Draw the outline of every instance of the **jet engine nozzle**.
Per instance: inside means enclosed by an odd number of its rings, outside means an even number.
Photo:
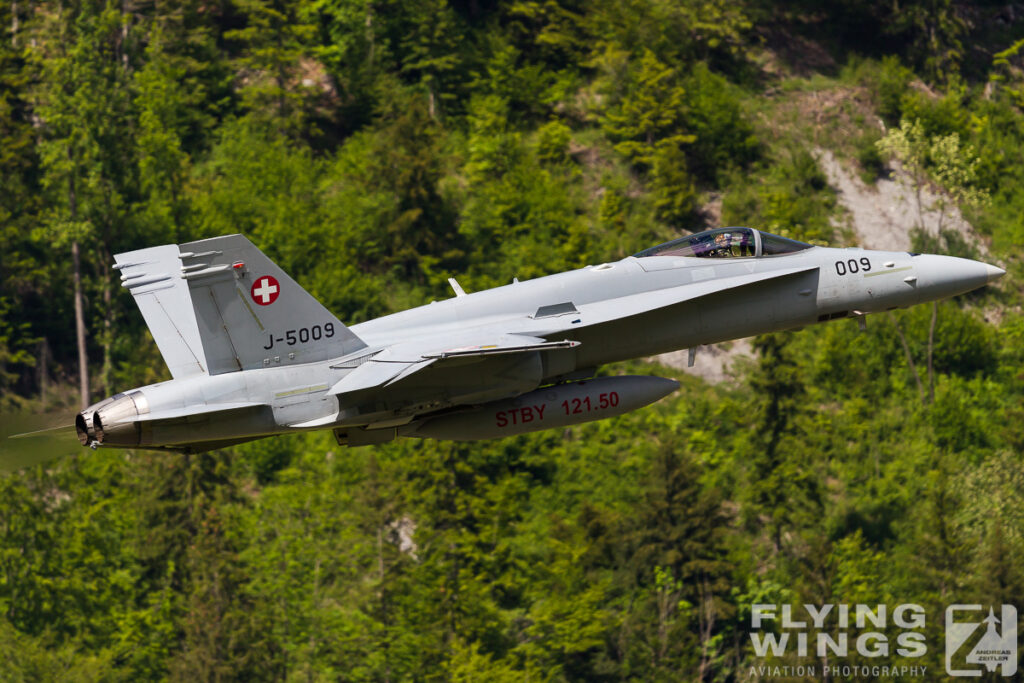
[[[98,441],[96,435],[94,428],[94,416],[97,411],[109,405],[116,399],[124,394],[119,394],[113,397],[109,397],[88,407],[76,416],[75,421],[76,432],[80,441],[83,446],[87,446],[94,442]]]
[[[149,412],[148,402],[142,392],[134,391],[127,394],[122,393],[106,399],[86,409],[76,417],[76,429],[80,442],[84,445],[95,443],[106,446],[139,446],[141,439],[141,428],[137,419],[141,415]]]

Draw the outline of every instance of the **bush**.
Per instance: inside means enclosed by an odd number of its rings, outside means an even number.
[[[948,135],[956,132],[963,138],[967,136],[967,115],[963,107],[961,92],[954,90],[939,98],[932,97],[917,90],[910,90],[901,97],[900,108],[902,117],[909,121],[920,121],[926,135],[930,137]]]
[[[881,138],[873,133],[869,133],[857,139],[856,148],[856,159],[860,168],[862,180],[867,183],[873,183],[879,178],[886,174],[887,166],[876,143]]]
[[[568,126],[558,120],[547,123],[538,130],[537,151],[537,156],[540,161],[546,163],[562,163],[569,160],[569,144],[571,137],[571,132]]]
[[[897,125],[903,115],[902,100],[914,76],[913,72],[901,64],[897,56],[887,56],[880,63],[877,70],[868,70],[865,84],[874,91],[877,102],[877,111],[887,125]]]

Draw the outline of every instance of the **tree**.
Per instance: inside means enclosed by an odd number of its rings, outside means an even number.
[[[967,33],[968,23],[962,14],[963,9],[951,0],[913,0],[899,5],[894,5],[888,22],[883,25],[886,33],[909,36],[910,51],[913,56],[924,68],[930,79],[935,82],[944,82],[958,74],[963,52],[961,37]]]
[[[977,185],[980,160],[972,145],[961,145],[959,134],[954,132],[947,135],[928,136],[920,120],[909,121],[902,118],[899,129],[890,129],[883,138],[876,143],[882,153],[899,161],[909,176],[916,201],[918,228],[923,231],[927,229],[925,222],[925,211],[938,211],[938,222],[934,232],[941,234],[949,206],[981,206],[988,202],[988,193]],[[931,205],[926,205],[923,196],[930,180],[934,180],[942,191],[937,194]]]
[[[213,123],[202,107],[208,95],[205,85],[188,58],[173,52],[179,45],[173,40],[204,42],[205,32],[156,20],[149,27],[144,65],[132,73],[133,104],[137,115],[138,172],[140,213],[139,222],[144,225],[149,241],[174,240],[185,233],[191,208],[187,188],[192,160],[185,146],[189,138],[203,133]]]
[[[60,9],[43,23],[32,55],[42,75],[33,102],[43,124],[43,139],[40,145],[44,188],[49,192],[49,208],[44,225],[44,237],[58,246],[70,245],[75,296],[75,314],[78,345],[80,400],[84,406],[90,402],[84,281],[81,263],[83,248],[102,265],[98,270],[99,290],[103,305],[103,324],[100,338],[103,348],[103,385],[111,392],[113,324],[115,313],[110,263],[114,245],[131,234],[130,205],[135,184],[135,167],[130,144],[124,145],[130,131],[131,99],[120,57],[121,15],[113,6]]]
[[[620,102],[610,107],[605,113],[602,126],[611,139],[617,141],[616,150],[641,167],[648,168],[653,165],[654,156],[659,150],[693,143],[694,137],[686,133],[683,115],[686,105],[686,91],[678,84],[676,69],[661,63],[651,50],[645,50]]]
[[[239,0],[246,27],[225,32],[225,38],[239,42],[242,54],[236,61],[236,67],[241,76],[239,87],[244,103],[256,117],[269,114],[273,125],[279,133],[293,137],[309,134],[304,130],[308,124],[307,101],[313,93],[314,83],[302,73],[313,65],[308,57],[315,29],[297,3],[292,3],[281,0]]]
[[[35,302],[31,301],[32,295],[44,287],[45,269],[36,252],[30,236],[34,219],[40,208],[38,180],[38,159],[27,92],[31,77],[22,49],[18,47],[19,25],[17,8],[6,5],[0,9],[0,25],[12,25],[12,42],[0,41],[0,253],[4,254],[4,266],[0,271],[0,389],[7,404],[15,398],[14,388],[26,370],[35,364],[34,347],[39,340],[34,337],[31,322]]]
[[[918,230],[925,235],[929,232],[925,225],[925,209],[937,211],[938,219],[934,234],[943,236],[943,224],[949,206],[979,206],[988,202],[988,193],[982,188],[977,187],[979,158],[971,146],[962,146],[957,132],[942,136],[927,136],[919,119],[912,123],[903,118],[898,129],[892,129],[876,144],[882,152],[900,161],[910,177],[916,203],[918,218]],[[927,357],[928,393],[927,403],[934,403],[935,387],[935,376],[933,364],[934,338],[939,304],[933,301],[931,323],[929,328]],[[922,198],[930,178],[941,187],[930,207],[925,207]],[[913,363],[908,354],[908,363],[916,376]]]
[[[696,197],[692,181],[689,174],[685,147],[697,140],[688,130],[685,115],[687,105],[686,92],[678,82],[676,70],[660,62],[651,50],[645,50],[620,102],[611,106],[605,111],[602,125],[606,133],[616,144],[615,149],[648,176],[660,217],[672,224],[681,227],[694,209]]]
[[[599,9],[591,12],[587,18],[595,35],[634,53],[651,49],[663,62],[681,65],[702,61],[718,66],[735,68],[737,62],[747,57],[750,49],[749,34],[753,26],[751,7],[722,0],[619,0],[600,3]]]
[[[672,680],[681,671],[689,671],[694,680],[708,680],[720,644],[716,636],[733,620],[734,608],[728,601],[730,582],[724,542],[728,521],[718,495],[701,487],[701,471],[691,455],[676,443],[669,441],[660,445],[651,462],[643,498],[627,531],[631,557],[628,562],[634,584],[641,589],[645,600],[627,615],[623,628],[631,630],[637,646],[649,654],[649,680]]]
[[[811,473],[803,470],[798,453],[789,448],[787,438],[797,430],[797,419],[802,410],[805,389],[800,374],[799,364],[795,362],[784,332],[758,336],[753,343],[760,356],[757,371],[752,375],[750,383],[758,402],[752,450],[748,503],[751,507],[749,512],[760,516],[772,542],[773,550],[777,553],[782,551],[783,532],[794,524],[793,502],[806,486],[814,487]]]
[[[325,65],[338,90],[340,112],[334,123],[343,133],[353,133],[371,121],[377,98],[385,94],[376,87],[379,78],[388,72],[393,58],[385,31],[390,13],[387,6],[375,0],[314,0],[305,6],[311,21],[315,20],[321,39],[312,41],[312,53]]]
[[[464,46],[460,44],[463,37],[461,23],[447,0],[424,0],[407,6],[398,15],[391,28],[396,34],[393,40],[396,45],[395,52],[400,55],[399,73],[412,82],[422,84],[427,92],[427,113],[431,119],[437,119],[442,107],[454,105],[461,92],[459,73],[461,69]]]

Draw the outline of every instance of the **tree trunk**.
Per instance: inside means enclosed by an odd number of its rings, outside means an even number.
[[[129,21],[130,15],[126,0],[123,0],[121,10],[122,14],[121,21],[121,30],[120,47],[122,66],[126,74],[130,71],[128,48],[129,28]]]
[[[104,306],[104,327],[102,343],[103,347],[103,356],[102,379],[103,390],[109,395],[113,395],[112,378],[112,328],[113,318],[112,291],[110,273],[108,269],[104,269],[102,298]],[[109,263],[109,258],[104,261]]]
[[[916,177],[914,179],[914,186],[917,210],[919,222],[919,229],[926,232],[922,201],[922,186],[923,180]]]
[[[920,399],[923,405],[926,403],[923,387],[915,365],[904,334],[898,322],[890,311],[888,314],[894,325],[903,347],[910,371],[914,378],[916,383]]]
[[[80,247],[76,237],[72,242],[71,248],[72,256],[74,300],[76,333],[78,353],[80,401],[83,408],[87,407],[90,403],[89,375],[86,342],[86,328],[84,318],[84,300],[81,281]],[[69,216],[72,223],[77,222],[77,201],[74,172],[75,166],[73,153],[69,147],[68,156],[71,167],[68,177],[68,194]]]
[[[307,683],[311,683],[315,680],[314,669],[318,644],[317,638],[318,626],[318,622],[317,615],[319,611],[319,578],[321,566],[321,558],[317,557],[315,561],[313,576],[312,607],[311,611],[312,613],[313,621],[309,637],[309,645],[310,651],[307,660],[307,670],[306,675]]]
[[[937,302],[933,302],[932,314],[930,324],[929,331],[927,355],[927,367],[929,382],[929,390],[928,403],[930,404],[934,402],[935,385],[933,364],[934,336],[937,320]]]
[[[366,37],[369,44],[368,49],[367,62],[371,69],[374,65],[375,45],[373,27],[373,7],[372,3],[368,3],[365,23],[366,31]]]
[[[40,401],[45,411],[47,401],[48,367],[48,362],[49,348],[47,339],[44,336],[39,345],[38,383],[40,392]]]
[[[87,407],[90,403],[90,398],[89,378],[86,343],[86,330],[84,318],[84,301],[81,283],[81,273],[79,245],[76,239],[71,246],[72,253],[74,296],[75,320],[78,354],[80,402],[83,408]]]
[[[704,682],[711,664],[711,658],[708,651],[716,619],[713,597],[705,578],[701,584],[700,594],[699,629],[701,648],[701,656],[698,673],[698,681]]]
[[[382,649],[387,656],[389,649],[388,618],[389,618],[387,600],[385,589],[385,576],[384,543],[384,525],[380,523],[377,527],[377,543],[378,577],[379,584],[378,597],[379,618],[384,630],[385,636]],[[390,683],[390,658],[385,655],[384,683]]]
[[[657,594],[658,614],[658,629],[657,633],[658,647],[654,653],[652,664],[653,668],[658,669],[664,661],[668,650],[668,641],[669,621],[671,617],[676,596],[674,592],[670,593],[671,585],[667,586],[659,586]]]

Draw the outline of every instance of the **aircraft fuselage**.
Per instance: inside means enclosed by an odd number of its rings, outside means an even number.
[[[202,280],[186,285],[214,298],[200,322],[198,336],[219,334],[205,354],[216,373],[202,368],[203,355],[194,344],[175,356],[176,366],[192,374],[127,392],[90,407],[77,420],[84,444],[189,449],[210,448],[269,435],[313,429],[334,429],[340,441],[355,445],[388,440],[396,435],[488,438],[540,428],[614,415],[652,402],[671,390],[669,379],[658,383],[622,377],[621,391],[608,389],[606,379],[592,397],[581,383],[556,393],[536,393],[546,385],[577,382],[604,364],[848,317],[857,317],[965,293],[998,278],[1004,271],[980,262],[946,256],[804,246],[792,253],[761,255],[762,238],[784,239],[747,230],[751,237],[726,258],[673,252],[638,256],[447,299],[345,328],[320,307],[305,320],[299,306],[292,304],[281,330],[265,309],[279,289],[300,288],[284,276],[248,275],[241,260],[225,271],[226,266],[184,266],[182,278],[195,278],[188,268],[203,268],[221,278],[202,290]],[[345,339],[346,354],[303,363],[328,347],[317,340],[329,333]],[[237,329],[251,314],[256,340],[240,337]],[[207,258],[221,251],[185,252],[181,259]],[[234,302],[232,287],[246,306]],[[236,308],[217,317],[226,304]]]

